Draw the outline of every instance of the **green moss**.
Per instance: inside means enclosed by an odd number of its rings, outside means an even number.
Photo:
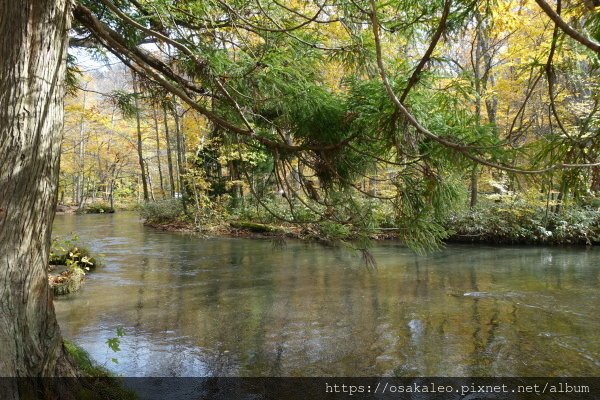
[[[70,354],[75,361],[77,366],[79,370],[84,372],[87,375],[95,377],[112,377],[111,373],[103,367],[97,365],[91,358],[88,352],[71,341],[65,339],[63,342],[65,350]]]
[[[233,221],[235,222],[230,222],[230,226],[233,228],[246,230],[257,233],[284,233],[284,231],[280,228],[258,223],[238,221]]]

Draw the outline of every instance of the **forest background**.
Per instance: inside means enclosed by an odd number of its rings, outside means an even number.
[[[396,1],[380,4],[298,2],[183,2],[147,1],[123,5],[102,1],[79,7],[69,60],[65,131],[61,156],[59,202],[87,212],[104,212],[119,208],[139,208],[149,224],[208,231],[234,226],[264,231],[293,232],[334,242],[352,239],[365,249],[371,237],[397,237],[420,252],[438,246],[444,240],[520,243],[594,243],[600,241],[598,141],[599,128],[598,53],[591,45],[600,33],[597,10],[592,2],[559,2],[551,7],[543,1]],[[552,16],[583,35],[583,42],[564,31]],[[119,44],[133,53],[127,57],[114,53]],[[160,81],[169,78],[181,86],[173,90]],[[101,15],[103,19],[86,20],[85,12]]]

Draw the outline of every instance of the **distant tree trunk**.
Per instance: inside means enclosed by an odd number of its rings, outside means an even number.
[[[471,191],[470,196],[470,208],[474,208],[477,204],[478,200],[478,183],[479,173],[477,165],[474,165],[471,174],[471,182],[470,187]]]
[[[109,169],[109,180],[107,198],[111,209],[114,209],[114,188],[118,173],[118,169],[116,165],[120,163],[120,156],[117,156],[115,160]],[[116,109],[114,107],[111,116],[111,126],[114,130],[115,124],[115,113]]]
[[[114,179],[111,179],[109,186],[108,199],[110,206],[111,209],[114,209],[114,200],[113,196],[114,188]]]
[[[154,191],[151,176],[151,174],[147,171],[149,171],[148,163],[146,159],[145,161],[144,159],[145,169],[148,173],[147,176],[147,182],[149,190],[150,199],[155,202]]]
[[[493,53],[490,48],[489,30],[479,28],[479,41],[480,53],[483,59],[483,73],[481,74],[482,94],[486,97],[485,102],[486,110],[489,124],[491,124],[493,129],[496,130],[497,117],[498,99],[497,94],[491,94],[487,91],[489,85],[495,86],[495,78],[492,69],[494,64],[494,60],[492,56]]]
[[[479,128],[481,124],[481,111],[482,105],[481,98],[483,94],[482,91],[481,56],[482,50],[482,20],[478,12],[476,15],[477,24],[477,28],[475,32],[475,40],[473,44],[475,47],[475,55],[472,63],[474,75],[475,93],[475,109],[476,127]],[[474,208],[477,204],[478,200],[478,170],[477,165],[474,165],[471,171],[470,184],[470,208]]]
[[[497,96],[488,96],[488,84],[494,84],[494,77],[492,73],[493,59],[490,47],[489,26],[486,26],[486,21],[479,11],[475,15],[477,25],[475,30],[474,53],[474,59],[472,59],[476,93],[475,108],[476,126],[480,128],[482,117],[482,98],[486,97],[485,102],[485,106],[489,124],[493,125],[495,130],[497,107]],[[471,172],[470,183],[470,207],[473,208],[477,205],[478,201],[479,169],[475,164]]]
[[[86,203],[87,197],[86,185],[88,185],[90,179],[86,180],[84,175],[82,183],[81,184],[81,190],[79,198],[78,209],[82,209]]]
[[[77,178],[74,174],[72,177],[72,192],[71,203],[74,204],[78,204],[77,187]]]
[[[53,297],[48,284],[47,270],[52,226],[57,198],[60,146],[62,133],[65,62],[67,43],[66,33],[70,23],[70,2],[66,0],[32,0],[10,1],[0,1],[0,139],[0,159],[2,163],[0,176],[0,376],[73,376],[75,371],[64,349],[53,306]],[[39,398],[30,387],[18,387],[7,380],[0,382],[0,389],[4,399]],[[47,391],[45,398],[67,398],[63,396],[49,396]]]
[[[182,182],[182,176],[184,172],[184,165],[183,148],[182,131],[181,126],[180,119],[178,114],[177,105],[174,105],[173,114],[175,122],[176,132],[176,142],[177,164],[177,174],[178,190],[182,196],[184,190]]]
[[[135,72],[132,71],[133,84],[134,96],[134,100],[136,117],[137,131],[137,147],[138,159],[140,167],[141,175],[141,180],[143,192],[143,200],[147,202],[149,198],[147,179],[143,156],[143,145],[142,141],[141,126],[139,104],[138,97],[137,99],[138,89],[137,78]]]
[[[188,194],[185,186],[183,180],[183,176],[185,172],[185,167],[184,142],[180,119],[177,108],[177,104],[175,102],[173,109],[173,113],[175,121],[176,133],[177,166],[177,175],[178,187],[182,202],[183,210],[186,215],[188,214],[187,203]]]
[[[170,187],[171,197],[175,197],[175,192],[174,177],[172,155],[171,144],[169,128],[168,123],[168,119],[167,106],[165,103],[163,106],[163,114],[164,120],[165,134],[167,149],[167,156],[169,177],[169,181]]]
[[[241,176],[239,168],[239,160],[229,160],[228,165],[230,180],[236,182],[231,185],[230,194],[232,198],[232,204],[235,209],[240,206],[241,201],[243,207],[243,189],[239,182]]]
[[[78,159],[77,168],[78,166],[77,177],[77,198],[78,208],[81,209],[83,205],[84,199],[85,167],[85,124],[86,94],[87,94],[84,90],[83,95],[83,99],[82,110],[79,127]]]
[[[158,167],[159,177],[160,191],[164,197],[164,185],[162,169],[161,162],[160,151],[161,151],[160,147],[159,126],[156,105],[153,105],[153,115],[155,127],[156,139],[156,152]]]
[[[556,206],[555,207],[554,212],[558,214],[564,208],[564,204],[567,198],[569,190],[568,180],[563,173],[563,175],[559,191],[556,202]]]
[[[600,167],[593,167],[592,170],[592,180],[590,188],[592,192],[596,193],[596,194],[600,192]]]
[[[92,203],[95,203],[97,198],[98,186],[98,184],[96,183],[93,188],[92,193]]]

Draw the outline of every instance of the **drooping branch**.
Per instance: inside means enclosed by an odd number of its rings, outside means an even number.
[[[376,56],[376,60],[380,76],[389,98],[397,109],[403,114],[408,123],[414,127],[418,132],[431,139],[461,154],[465,157],[479,164],[509,172],[524,174],[541,174],[553,171],[559,169],[597,167],[600,163],[582,164],[574,164],[564,163],[552,165],[542,169],[533,170],[517,168],[500,164],[475,156],[470,151],[474,149],[470,146],[466,146],[441,137],[430,131],[422,125],[417,120],[405,107],[397,96],[388,78],[383,60],[380,31],[380,27],[375,0],[370,0],[370,10],[369,14],[371,22],[371,26],[374,37]]]
[[[207,89],[199,89],[172,70],[169,66],[150,54],[134,46],[130,46],[117,32],[102,22],[86,7],[77,3],[74,8],[74,17],[93,34],[99,40],[101,45],[119,55],[122,60],[129,59],[135,63],[137,72],[156,83],[185,102],[192,108],[217,125],[227,130],[253,139],[270,149],[280,149],[293,152],[309,150],[320,151],[334,150],[344,146],[357,136],[351,136],[337,143],[326,145],[293,145],[283,142],[275,141],[256,133],[248,121],[245,121],[246,128],[240,127],[209,110],[191,96],[190,87],[194,88],[193,92],[208,95]],[[173,45],[198,65],[204,65],[189,48],[160,33],[145,27],[128,17],[107,0],[100,1],[113,11],[119,10],[117,15],[125,22],[157,38]],[[234,101],[233,105],[238,113],[241,111]],[[222,92],[222,87],[218,81],[217,85]],[[230,100],[230,96],[225,96]]]
[[[600,44],[588,38],[573,28],[563,20],[560,16],[546,1],[542,0],[535,0],[536,2],[542,9],[555,23],[562,31],[572,38],[588,48],[599,54],[600,54]]]
[[[566,130],[558,113],[556,107],[554,87],[556,78],[553,62],[553,58],[557,47],[559,28],[556,23],[553,32],[551,46],[548,58],[545,67],[548,84],[548,92],[551,110],[559,128],[569,140],[573,141],[573,139]],[[561,0],[558,0],[556,13],[560,16],[561,10]]]

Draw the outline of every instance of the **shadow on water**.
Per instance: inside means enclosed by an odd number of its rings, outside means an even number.
[[[82,291],[54,301],[62,331],[117,374],[128,376],[563,376],[596,376],[600,374],[600,316],[596,311],[600,300],[600,251],[593,249],[560,249],[517,247],[453,246],[427,256],[417,256],[394,243],[382,243],[373,249],[379,268],[374,272],[363,268],[357,255],[317,245],[293,242],[278,251],[269,241],[238,239],[206,239],[144,228],[134,214],[123,213],[111,215],[56,216],[54,234],[76,233],[95,253],[101,254],[106,266],[90,276]],[[122,326],[125,331],[120,352],[113,353],[105,343]]]

